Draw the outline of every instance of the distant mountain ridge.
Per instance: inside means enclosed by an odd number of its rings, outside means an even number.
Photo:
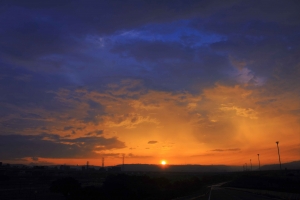
[[[300,169],[300,159],[299,161],[295,161],[286,163],[282,163],[282,169],[288,169],[286,170],[296,169]],[[264,165],[261,167],[261,170],[279,170],[280,168],[279,162],[278,164],[274,164]]]
[[[151,172],[151,171],[155,172],[156,171],[177,172],[225,172],[242,171],[242,166],[217,165],[165,165],[165,166],[150,164],[128,164],[124,165],[124,171],[147,171]],[[282,163],[282,169],[286,169],[285,168],[289,170],[294,169],[300,169],[300,159],[299,161],[295,161],[287,163]],[[279,164],[268,164],[270,165],[265,165],[261,166],[261,170],[278,170],[280,169]],[[257,166],[255,166],[254,168],[253,166],[253,171],[259,170]],[[122,167],[122,165],[117,165],[118,167]]]
[[[226,172],[243,171],[243,166],[218,165],[188,165],[190,164],[184,165],[165,165],[165,166],[153,164],[124,164],[124,171],[128,171],[128,172],[132,171],[149,172],[157,172],[161,171],[170,172]],[[294,161],[286,163],[282,163],[282,169],[293,170],[300,170],[300,160]],[[279,170],[281,165],[277,164],[270,164],[261,166],[261,170]],[[28,166],[23,164],[8,164],[2,163],[3,168],[8,165],[18,167],[20,168]],[[62,165],[38,165],[38,163],[30,166],[38,166],[59,167]],[[72,168],[76,168],[81,170],[82,166],[87,166],[85,165],[67,165]],[[88,167],[98,170],[102,166],[91,165]],[[123,165],[117,165],[115,166],[108,166],[104,168],[118,167],[123,169]],[[259,166],[253,166],[252,170],[257,171]]]
[[[235,171],[241,168],[239,167],[230,166],[222,165],[169,165],[161,166],[163,165],[145,164],[128,164],[124,165],[124,171],[143,171],[154,172],[158,171],[173,172],[224,172]],[[122,165],[118,165],[118,167],[122,167]]]

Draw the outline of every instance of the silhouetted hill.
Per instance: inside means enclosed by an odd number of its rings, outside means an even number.
[[[127,164],[123,167],[125,171],[144,171],[153,172],[157,171],[176,172],[222,172],[235,171],[240,170],[240,167],[236,167],[223,165],[169,165],[163,166],[159,165],[147,164]],[[122,167],[122,164],[117,166]]]
[[[300,169],[300,161],[295,161],[287,163],[282,163],[282,169],[286,169],[285,168],[289,170],[294,169]],[[271,164],[269,165],[265,165],[261,167],[261,170],[279,170],[280,168],[279,164]]]

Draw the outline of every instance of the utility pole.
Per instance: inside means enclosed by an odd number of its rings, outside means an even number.
[[[259,154],[257,154],[258,156],[259,168],[260,171],[260,161]]]
[[[250,158],[251,171],[252,171],[252,163]]]
[[[246,169],[247,172],[247,163],[245,163]]]
[[[280,153],[278,143],[279,145],[279,141],[276,141],[278,152],[279,161],[280,165],[280,169],[281,171],[281,166]]]

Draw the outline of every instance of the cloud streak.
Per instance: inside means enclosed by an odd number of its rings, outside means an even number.
[[[242,149],[236,148],[232,149],[214,149],[210,151],[214,151],[219,152],[230,151],[239,151]]]
[[[148,144],[154,144],[158,143],[158,141],[150,140],[152,141],[148,141]]]

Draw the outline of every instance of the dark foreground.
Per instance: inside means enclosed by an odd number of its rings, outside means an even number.
[[[144,199],[148,200],[161,199],[200,199],[215,200],[219,199],[224,200],[256,200],[279,199],[289,199],[282,196],[274,195],[272,191],[291,194],[294,197],[300,194],[300,170],[288,171],[236,172],[210,173],[194,173],[172,172],[134,172],[126,173],[118,172],[112,173],[96,171],[70,171],[38,169],[33,169],[27,172],[11,169],[6,171],[2,171],[0,175],[0,200],[27,199],[41,199],[45,200],[49,199],[61,200],[65,199],[69,200],[94,199]],[[225,182],[222,186],[215,184]],[[262,193],[256,191],[271,191]]]
[[[21,169],[12,167],[0,170],[0,200],[29,199],[41,199],[45,200],[49,199],[61,200],[66,199],[71,200],[90,199],[88,200],[99,199],[172,199],[179,197],[203,192],[207,189],[207,185],[230,179],[231,174],[221,173],[201,173],[195,172],[191,173],[181,172],[105,172],[97,170],[65,170],[41,168]]]
[[[213,187],[211,192],[209,200],[264,200],[277,199],[277,198],[260,195],[253,193],[250,192],[233,189],[224,188],[220,187]]]

